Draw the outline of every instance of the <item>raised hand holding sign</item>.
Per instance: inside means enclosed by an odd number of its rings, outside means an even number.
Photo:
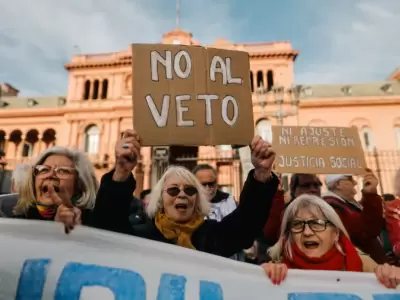
[[[268,180],[271,176],[272,169],[276,154],[269,143],[265,141],[258,135],[253,138],[251,145],[251,160],[255,168],[255,172],[254,175],[257,180],[264,182]]]
[[[122,139],[117,142],[115,147],[116,165],[115,171],[113,175],[113,181],[125,181],[129,176],[134,168],[135,168],[140,157],[140,148],[139,137],[137,133],[133,130],[126,130],[123,134]]]

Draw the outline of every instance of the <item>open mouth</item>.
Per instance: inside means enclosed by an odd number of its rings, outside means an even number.
[[[178,203],[180,204],[176,204],[175,207],[177,211],[181,211],[183,212],[187,210],[188,206],[189,205],[182,203]]]
[[[304,247],[307,249],[314,249],[318,248],[319,244],[318,242],[312,241],[306,241],[308,242],[303,242]]]
[[[44,193],[48,193],[49,191],[48,185],[43,185],[41,188],[41,192]],[[54,190],[56,193],[60,192],[60,190],[59,186],[53,185]]]

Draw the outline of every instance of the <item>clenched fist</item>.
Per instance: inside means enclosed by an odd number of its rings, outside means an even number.
[[[131,130],[126,130],[123,134],[122,139],[117,142],[115,147],[116,165],[115,171],[113,176],[113,180],[118,181],[125,181],[129,176],[134,168],[135,168],[140,157],[140,149],[139,136],[135,131]]]
[[[261,137],[257,135],[253,139],[251,145],[251,161],[255,168],[255,176],[258,181],[264,182],[270,178],[274,161],[276,155],[270,144],[262,139]]]

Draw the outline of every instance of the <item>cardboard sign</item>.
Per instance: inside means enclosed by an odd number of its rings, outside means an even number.
[[[135,129],[140,136],[142,146],[155,146],[184,145],[188,146],[234,144],[250,144],[254,134],[254,127],[249,72],[249,57],[247,52],[216,49],[193,46],[152,44],[132,44],[132,50],[133,120]]]
[[[301,300],[305,299],[312,300],[388,300],[399,299],[400,295],[398,290],[389,290],[379,283],[372,273],[290,270],[286,280],[280,285],[273,285],[261,267],[177,246],[110,232],[79,226],[69,235],[65,235],[61,224],[54,222],[32,221],[0,218],[0,239],[2,243],[0,249],[0,299],[21,300],[40,300],[44,299],[65,300],[146,300],[162,299],[179,300],[241,300],[245,299],[258,300]]]
[[[299,173],[322,174],[352,174],[357,175],[365,173],[366,163],[364,154],[357,129],[354,127],[349,128],[341,127],[325,127],[277,126],[273,126],[273,140],[272,145],[277,154],[276,163],[276,171],[283,173]]]

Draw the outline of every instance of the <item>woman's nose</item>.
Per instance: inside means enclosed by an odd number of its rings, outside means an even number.
[[[309,236],[309,235],[313,235],[314,233],[311,229],[308,224],[305,224],[305,225],[304,229],[303,234]]]
[[[180,189],[180,191],[178,195],[179,198],[183,198],[187,196],[184,191],[184,189]]]

